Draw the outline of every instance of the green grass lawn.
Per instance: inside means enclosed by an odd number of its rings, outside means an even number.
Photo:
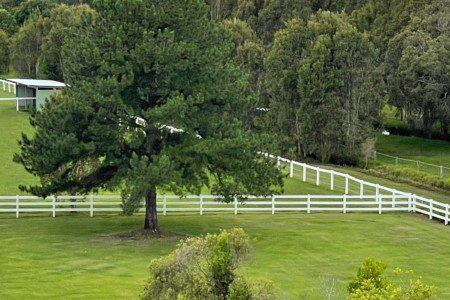
[[[17,142],[21,135],[21,132],[31,133],[31,127],[28,122],[29,114],[25,112],[17,112],[16,110],[14,101],[0,101],[0,174],[0,195],[14,195],[18,193],[21,193],[17,187],[20,184],[30,184],[38,181],[20,166],[12,161],[13,154],[19,150]]]
[[[0,98],[9,98],[14,97],[16,96],[12,93],[10,93],[6,90],[7,91],[3,91],[3,87],[1,82],[0,84]],[[13,103],[13,101],[11,102],[8,103]],[[14,101],[14,105],[15,103]]]
[[[377,146],[376,144],[377,151],[391,155],[413,160],[417,160],[433,164],[450,167],[450,142],[439,140],[433,140],[416,137],[410,137],[394,135],[387,136],[379,135],[377,139]]]
[[[336,281],[336,299],[345,299],[345,288],[364,258],[371,257],[384,260],[391,268],[413,269],[427,282],[437,286],[439,299],[450,299],[450,267],[450,228],[414,214],[309,214],[254,214],[248,213],[235,216],[230,214],[203,215],[171,215],[160,218],[161,227],[166,230],[191,235],[200,235],[226,228],[243,227],[251,237],[253,246],[252,260],[245,263],[242,271],[253,280],[270,280],[274,282],[278,296],[282,299],[324,299],[324,282]],[[55,218],[33,217],[16,219],[0,217],[0,299],[54,298],[110,299],[115,298],[133,299],[138,297],[147,275],[147,267],[151,259],[166,254],[172,250],[180,238],[174,237],[143,241],[122,240],[109,236],[114,233],[131,231],[142,226],[142,216],[126,217],[113,215],[90,218],[80,214]]]

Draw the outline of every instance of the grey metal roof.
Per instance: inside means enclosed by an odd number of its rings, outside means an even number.
[[[29,87],[42,88],[62,88],[66,87],[66,84],[64,83],[52,80],[31,79],[6,79],[9,81],[20,85],[24,85]]]

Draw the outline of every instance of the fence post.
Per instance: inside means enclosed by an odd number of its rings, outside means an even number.
[[[165,193],[163,196],[163,215],[166,216],[167,212],[167,197]]]
[[[417,168],[417,170],[420,171],[420,161],[418,161],[416,162]]]
[[[319,186],[320,182],[320,172],[319,168],[316,168],[316,185]]]
[[[343,213],[346,214],[346,200],[347,196],[345,193],[343,196]]]
[[[52,217],[54,218],[56,215],[56,198],[53,194],[52,196]]]
[[[275,196],[273,195],[271,196],[272,210],[272,216],[275,212]]]
[[[449,204],[446,205],[445,216],[445,225],[448,225],[449,221],[449,216],[450,218],[449,214],[450,206]]]
[[[90,217],[93,217],[94,215],[94,195],[92,194],[90,194]]]
[[[411,212],[412,208],[412,195],[410,192],[408,195],[408,212]]]
[[[361,200],[364,194],[364,182],[362,179],[360,182],[360,198]]]
[[[292,159],[290,162],[290,178],[292,178],[294,174],[294,164]]]
[[[281,163],[280,162],[280,158],[281,157],[277,156],[277,164],[276,162],[277,168],[280,168]]]
[[[440,168],[440,178],[444,178],[444,171],[443,166],[438,167]]]
[[[16,196],[16,218],[19,218],[19,197],[21,196],[17,195]]]
[[[303,182],[306,182],[306,164],[303,164],[303,168],[302,172],[303,172],[302,176]]]
[[[433,209],[433,203],[434,202],[430,201],[429,212],[429,219],[432,220],[433,216],[432,217]]]
[[[234,196],[234,214],[237,215],[238,211],[238,205],[237,198],[238,197]]]
[[[398,165],[398,159],[400,158],[396,157],[395,158],[395,164]]]
[[[16,111],[19,111],[19,99],[17,96],[16,101]]]
[[[416,212],[416,196],[417,195],[413,194],[413,212]]]
[[[345,176],[345,194],[348,194],[349,186],[349,176],[347,173]]]
[[[203,215],[203,198],[202,194],[199,195],[200,209],[200,215]]]
[[[334,172],[335,171],[331,170],[330,177],[330,189],[333,190],[334,190]]]
[[[309,215],[310,211],[310,205],[311,199],[310,198],[310,194],[308,194],[307,197],[307,212]]]
[[[379,184],[377,184],[376,187],[376,195],[378,203],[379,209],[379,214],[383,213],[382,212],[382,200],[380,196],[379,189]]]
[[[396,202],[396,190],[394,189],[392,193],[392,208],[395,208]]]

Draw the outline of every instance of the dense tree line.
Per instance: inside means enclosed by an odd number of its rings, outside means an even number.
[[[256,130],[268,130],[277,132],[282,151],[298,156],[312,156],[326,161],[332,158],[343,160],[357,156],[361,143],[370,136],[370,129],[380,123],[380,109],[387,103],[397,108],[399,118],[413,128],[419,128],[426,132],[438,131],[444,136],[449,134],[450,112],[448,95],[449,71],[449,0],[365,1],[344,0],[338,1],[314,0],[206,0],[208,18],[228,33],[233,41],[235,62],[245,74],[249,91],[253,93],[253,111],[249,113],[246,124]],[[26,1],[1,0],[0,5],[0,69],[4,74],[11,65],[19,76],[64,80],[64,62],[61,50],[68,30],[79,26],[82,18],[95,13],[88,5],[91,1],[30,0]],[[347,39],[334,32],[322,32],[318,29],[311,29],[320,41],[305,35],[308,27],[334,26],[322,17],[327,14],[329,19],[336,19],[347,28]],[[341,50],[348,55],[339,62],[334,55],[339,38],[353,51]],[[321,132],[312,131],[323,123],[319,118],[331,117]],[[316,45],[316,50],[304,45],[307,40]],[[269,109],[266,118],[258,108]],[[321,60],[324,68],[318,69],[317,63]],[[322,34],[328,35],[329,41],[323,40]],[[311,76],[321,77],[313,82]]]

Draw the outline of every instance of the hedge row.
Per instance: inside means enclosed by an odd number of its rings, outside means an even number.
[[[439,176],[433,175],[423,172],[418,171],[411,168],[385,165],[375,167],[371,169],[377,173],[380,173],[384,176],[394,180],[408,181],[416,184],[416,185],[432,187],[446,190],[450,192],[450,178],[444,179],[440,178]]]

